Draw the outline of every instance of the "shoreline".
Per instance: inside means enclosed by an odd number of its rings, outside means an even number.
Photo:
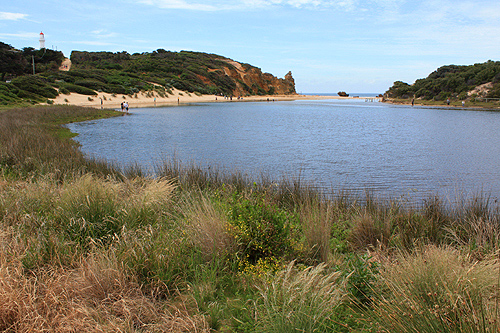
[[[71,105],[110,109],[121,109],[120,104],[126,100],[131,108],[170,106],[184,104],[213,102],[217,103],[230,102],[246,102],[269,101],[283,101],[306,100],[340,99],[352,99],[379,98],[377,97],[342,97],[333,95],[329,96],[319,95],[266,95],[262,96],[256,95],[243,97],[239,99],[236,96],[231,99],[213,95],[202,95],[181,91],[176,89],[172,89],[173,94],[166,94],[162,97],[156,93],[154,95],[142,92],[136,94],[132,96],[128,95],[103,93],[101,92],[93,96],[84,95],[73,93],[66,95],[61,94],[52,100],[54,105]]]
[[[500,106],[496,105],[479,105],[469,101],[462,106],[461,102],[452,101],[449,105],[444,102],[440,103],[433,102],[426,103],[421,100],[415,100],[414,107],[433,108],[457,109],[470,110],[487,110],[498,111],[500,108]],[[384,99],[383,102],[384,103],[395,105],[400,105],[411,106],[411,100],[404,100]]]

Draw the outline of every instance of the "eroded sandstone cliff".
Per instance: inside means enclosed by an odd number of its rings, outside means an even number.
[[[295,83],[291,71],[286,74],[284,78],[278,78],[269,73],[262,73],[261,69],[247,64],[242,64],[229,59],[219,59],[230,65],[223,68],[224,73],[235,81],[236,87],[233,92],[233,95],[237,96],[256,95],[274,95],[276,94],[281,95],[296,94],[295,87]]]

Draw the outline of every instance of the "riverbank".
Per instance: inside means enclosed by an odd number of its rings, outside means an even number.
[[[172,94],[165,94],[163,97],[159,95],[145,92],[141,92],[134,95],[125,95],[104,93],[100,92],[97,96],[91,96],[72,93],[67,95],[61,94],[51,101],[56,105],[69,105],[102,108],[119,109],[122,102],[128,102],[130,108],[164,106],[170,105],[196,103],[217,102],[232,102],[255,101],[281,101],[304,100],[344,99],[363,99],[369,97],[348,97],[316,95],[267,95],[261,96],[257,95],[239,98],[238,97],[228,98],[227,97],[184,92],[176,89],[172,89]]]
[[[138,169],[119,170],[107,163],[86,158],[70,140],[53,138],[59,123],[101,117],[101,110],[71,106],[35,106],[0,113],[0,296],[0,330],[16,332],[42,331],[161,332],[397,332],[495,332],[499,330],[498,259],[500,232],[497,204],[480,197],[447,210],[438,197],[426,201],[421,208],[402,207],[400,202],[383,203],[370,200],[364,204],[344,193],[334,198],[326,198],[302,182],[285,179],[278,184],[255,181],[240,174],[225,175],[213,169],[185,168],[176,164],[165,164],[158,178],[143,177]]]
[[[445,101],[424,100],[420,99],[416,99],[414,102],[414,106],[429,107],[451,108],[478,109],[484,109],[499,110],[500,106],[499,102],[486,102],[466,100],[463,105],[461,100],[452,100],[449,104]],[[385,99],[385,98],[381,100],[385,103],[397,105],[412,105],[411,99]]]

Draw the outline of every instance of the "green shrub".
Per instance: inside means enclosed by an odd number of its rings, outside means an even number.
[[[79,94],[88,95],[92,95],[90,96],[96,95],[96,92],[93,90],[92,89],[77,85],[69,83],[64,83],[62,87],[62,88],[68,90],[66,91],[73,92]]]
[[[377,276],[379,272],[379,264],[371,260],[372,258],[366,255],[361,256],[355,253],[347,257],[349,258],[346,273],[346,288],[350,296],[355,304],[363,306],[370,305],[374,299],[375,291],[374,287],[377,280]]]
[[[295,242],[293,238],[293,230],[298,224],[296,216],[284,210],[280,209],[277,205],[266,201],[263,195],[256,194],[249,198],[242,195],[234,194],[229,204],[228,213],[231,227],[230,231],[239,247],[242,254],[242,259],[247,261],[251,264],[255,264],[260,259],[270,257],[289,257],[293,255],[295,251]]]
[[[40,76],[27,75],[25,76],[21,76],[16,78],[12,80],[12,84],[21,90],[43,97],[48,98],[55,98],[58,96],[58,92],[44,81]]]
[[[67,88],[63,87],[61,87],[59,88],[59,92],[60,94],[69,95],[70,93],[70,92]]]
[[[73,83],[76,85],[88,88],[94,90],[102,90],[105,86],[105,84],[101,82],[94,80],[88,79],[84,79],[86,80],[77,80]]]

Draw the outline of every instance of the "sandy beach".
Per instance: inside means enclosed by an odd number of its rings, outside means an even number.
[[[128,95],[102,93],[98,93],[97,96],[91,96],[72,93],[68,95],[60,94],[57,98],[53,99],[54,104],[66,104],[99,108],[121,109],[121,103],[127,101],[130,108],[150,107],[193,103],[216,102],[233,102],[256,101],[281,101],[304,100],[333,99],[353,99],[357,97],[349,97],[309,95],[282,95],[254,96],[244,97],[240,99],[234,97],[231,99],[220,96],[208,95],[202,95],[180,91],[176,89],[172,89],[172,94],[166,94],[165,98],[157,94],[154,95],[141,92],[132,96]]]

